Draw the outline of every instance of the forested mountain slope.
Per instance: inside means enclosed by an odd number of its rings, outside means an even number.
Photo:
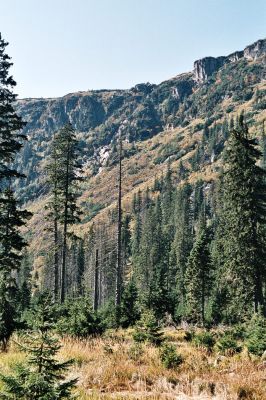
[[[67,275],[67,291],[69,295],[90,290],[91,296],[97,291],[99,306],[105,305],[114,296],[116,275],[117,220],[118,141],[121,134],[123,148],[122,165],[122,205],[123,213],[122,230],[123,282],[128,282],[133,274],[138,280],[137,286],[144,294],[152,293],[149,305],[160,318],[166,311],[178,316],[184,316],[183,292],[185,268],[203,217],[209,223],[214,220],[218,200],[215,182],[221,167],[221,154],[235,120],[243,111],[251,133],[255,135],[264,147],[263,131],[266,114],[266,40],[260,40],[244,49],[225,57],[207,57],[194,63],[194,71],[182,74],[158,85],[140,84],[128,90],[108,90],[79,92],[56,99],[25,99],[17,101],[17,111],[28,122],[24,130],[29,139],[16,161],[18,169],[28,175],[25,180],[17,184],[17,196],[35,213],[26,230],[30,245],[24,261],[26,274],[29,264],[33,271],[33,284],[37,287],[51,287],[53,281],[52,236],[45,206],[49,196],[44,171],[50,152],[54,133],[69,121],[77,132],[83,180],[79,184],[79,205],[81,209],[81,221],[72,228],[76,235],[68,240]],[[208,293],[208,307],[221,293]],[[99,266],[100,273],[96,276],[95,265]],[[178,301],[171,299],[177,293]],[[215,244],[211,249],[215,255]]]
[[[162,164],[170,157],[177,159],[182,157],[195,147],[194,141],[198,142],[204,127],[216,126],[208,140],[210,149],[209,153],[219,153],[222,145],[221,126],[224,120],[229,120],[233,113],[239,112],[240,107],[247,108],[246,117],[251,125],[265,108],[265,80],[266,74],[265,55],[266,40],[261,40],[243,50],[232,54],[227,57],[207,57],[194,63],[194,72],[179,75],[158,85],[140,84],[128,90],[108,90],[88,91],[69,94],[61,98],[47,99],[27,99],[19,100],[17,106],[19,113],[27,123],[24,131],[28,137],[28,141],[17,161],[19,167],[27,176],[27,180],[21,183],[20,195],[25,201],[34,199],[46,191],[42,186],[42,166],[49,153],[54,132],[70,121],[78,132],[83,164],[88,173],[95,176],[104,167],[111,169],[115,162],[116,152],[115,145],[119,131],[122,127],[122,136],[126,144],[124,158],[129,159],[139,154],[139,150],[147,145],[147,149],[156,164]],[[156,151],[149,148],[149,138],[153,138],[160,133],[166,143],[157,145]],[[182,137],[188,133],[192,140],[186,147]],[[177,136],[171,134],[176,128]],[[167,140],[172,135],[174,140]]]

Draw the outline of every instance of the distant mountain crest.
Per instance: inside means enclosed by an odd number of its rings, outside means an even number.
[[[249,60],[255,60],[260,57],[266,55],[266,39],[262,39],[257,41],[254,43],[248,46],[242,51],[237,51],[227,56],[213,57],[205,57],[194,62],[194,78],[198,83],[202,83],[206,81],[212,74],[220,68],[226,63],[235,62],[242,58]]]

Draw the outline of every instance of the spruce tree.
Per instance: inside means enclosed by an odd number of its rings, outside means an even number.
[[[13,92],[13,88],[17,85],[13,78],[9,73],[9,70],[12,65],[10,57],[6,54],[5,49],[8,44],[2,37],[0,32],[0,193],[3,188],[5,179],[9,179],[13,177],[19,177],[23,176],[12,167],[12,162],[13,162],[17,153],[21,148],[26,137],[26,136],[21,133],[21,129],[25,126],[25,124],[15,111],[14,104],[16,96]]]
[[[171,281],[173,286],[172,289],[176,292],[177,302],[177,308],[176,312],[178,318],[184,314],[186,290],[185,285],[185,276],[187,261],[189,255],[192,247],[193,235],[192,229],[193,231],[191,212],[191,196],[192,190],[190,184],[186,183],[177,191],[174,216],[175,224],[175,235],[171,247]]]
[[[31,322],[34,328],[34,332],[27,332],[21,345],[21,349],[27,353],[27,359],[26,363],[16,365],[13,374],[6,376],[1,374],[1,379],[5,385],[1,393],[0,399],[44,400],[68,399],[72,398],[71,393],[71,389],[76,385],[76,379],[72,380],[66,381],[64,375],[71,363],[70,361],[60,362],[55,358],[60,348],[58,341],[50,332],[53,327],[53,317],[54,311],[49,297],[42,295],[32,310],[32,318]]]
[[[252,304],[256,313],[261,308],[265,314],[265,301],[263,291],[265,283],[265,237],[266,205],[265,171],[259,166],[258,161],[262,155],[257,146],[257,140],[251,137],[242,116],[240,116],[237,127],[233,129],[226,151],[226,164],[222,179],[222,207],[220,219],[221,227],[221,239],[224,263],[223,274],[224,283],[229,287],[228,311],[232,318],[240,319],[252,312]]]
[[[13,78],[9,73],[9,70],[12,65],[10,58],[6,53],[5,50],[8,43],[4,41],[0,32],[0,289],[1,293],[0,310],[0,340],[5,349],[7,342],[15,327],[15,323],[16,313],[18,309],[15,297],[17,287],[16,284],[15,275],[20,266],[21,258],[21,251],[26,244],[19,231],[29,216],[28,212],[19,210],[17,202],[12,189],[12,179],[24,176],[16,171],[12,165],[14,162],[16,154],[21,148],[26,137],[21,131],[25,124],[15,111],[14,104],[17,96],[12,92],[16,84]]]
[[[187,317],[194,322],[205,324],[205,311],[207,298],[210,298],[212,279],[212,266],[209,248],[207,228],[202,228],[199,233],[196,239],[187,262],[185,279],[186,285],[186,295]]]
[[[77,161],[78,155],[78,144],[74,129],[70,123],[66,125],[55,134],[52,145],[52,152],[46,169],[47,173],[47,182],[51,191],[52,196],[48,206],[50,210],[49,216],[53,222],[54,242],[54,287],[55,297],[57,299],[60,285],[60,301],[64,302],[66,294],[66,266],[67,244],[67,239],[69,232],[69,225],[79,221],[79,210],[76,202],[77,198],[77,181],[82,180],[79,174],[80,166]],[[59,286],[59,230],[61,227],[62,241],[61,283]]]
[[[131,238],[131,247],[132,261],[134,270],[134,274],[138,263],[138,259],[140,248],[141,239],[142,223],[141,212],[142,200],[141,193],[139,190],[138,193],[134,195],[132,207],[132,211],[134,219],[132,220],[134,221],[133,230]]]
[[[151,343],[156,346],[160,346],[164,340],[163,333],[157,319],[156,319],[155,315],[152,310],[144,310],[139,321],[137,323],[135,332],[133,334],[133,339],[137,342],[144,342],[146,341]]]
[[[26,211],[20,210],[17,207],[17,203],[11,188],[5,189],[0,198],[0,284],[1,288],[0,317],[0,340],[4,348],[6,348],[7,342],[15,327],[15,320],[17,316],[18,307],[16,295],[17,293],[17,285],[15,277],[21,263],[22,256],[21,252],[26,245],[26,243],[22,237],[19,230],[24,224],[31,214]]]
[[[149,284],[148,303],[147,305],[153,310],[157,318],[162,318],[167,311],[169,311],[169,302],[168,279],[168,256],[169,246],[167,243],[167,239],[163,232],[162,224],[163,222],[162,210],[160,196],[155,200],[155,205],[152,211],[152,240],[150,243],[149,251],[151,263],[151,276]]]
[[[133,279],[132,277],[129,282],[126,284],[122,295],[121,308],[121,326],[124,328],[135,325],[136,322],[139,318],[140,314],[138,304],[138,292],[134,277]]]

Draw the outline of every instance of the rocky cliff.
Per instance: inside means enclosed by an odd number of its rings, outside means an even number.
[[[194,78],[198,83],[202,83],[206,81],[212,74],[220,68],[226,63],[229,63],[238,61],[242,58],[249,60],[255,60],[260,57],[266,56],[266,39],[256,41],[256,42],[251,45],[247,46],[243,51],[237,51],[227,56],[217,57],[218,58],[210,57],[206,57],[202,59],[195,61],[194,66]]]

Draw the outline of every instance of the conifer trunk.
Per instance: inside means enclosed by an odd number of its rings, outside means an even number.
[[[58,225],[56,217],[54,220],[54,299],[55,301],[58,299],[59,287],[59,264],[58,245]]]

